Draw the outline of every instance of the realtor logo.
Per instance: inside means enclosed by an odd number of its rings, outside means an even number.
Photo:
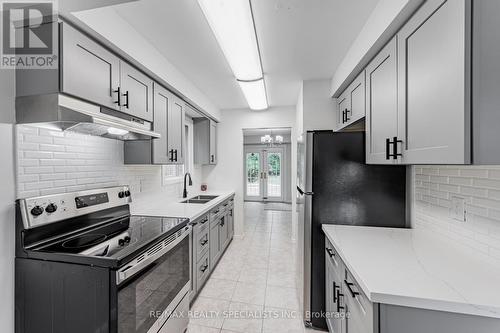
[[[54,6],[53,2],[4,2],[2,5],[2,52],[1,67],[6,68],[53,68],[57,67],[57,22],[54,13]]]

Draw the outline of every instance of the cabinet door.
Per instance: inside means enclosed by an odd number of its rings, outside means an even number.
[[[228,230],[229,238],[232,238],[234,235],[234,208],[232,205],[229,210],[228,217]]]
[[[210,144],[209,148],[210,152],[210,164],[217,164],[217,125],[214,121],[210,120]]]
[[[461,164],[470,162],[470,131],[465,129],[470,128],[470,103],[468,95],[470,77],[469,40],[468,32],[470,19],[466,14],[470,13],[466,8],[471,2],[464,0],[428,0],[422,6],[398,33],[398,76],[399,130],[404,163],[412,164],[421,163]]]
[[[153,164],[167,164],[171,163],[171,156],[169,155],[167,142],[168,138],[168,112],[173,95],[166,89],[156,83],[154,85],[154,131],[162,135],[160,138],[152,140],[153,157]]]
[[[121,83],[121,111],[141,119],[148,121],[153,121],[153,81],[148,77],[125,62],[120,62]]]
[[[210,232],[209,241],[210,245],[209,249],[210,257],[210,264],[213,270],[213,268],[214,268],[219,256],[220,248],[220,239],[219,235],[220,231],[218,230],[220,229],[219,222],[221,221],[217,221],[217,223],[211,223],[210,228]]]
[[[348,112],[350,108],[350,101],[348,98],[348,92],[347,90],[343,93],[341,94],[337,100],[337,129],[340,129],[344,127],[347,121],[346,119],[346,115]]]
[[[366,162],[370,164],[391,164],[398,163],[399,159],[388,158],[387,144],[387,139],[391,140],[398,135],[397,65],[397,39],[393,38],[375,58],[371,62],[366,69],[366,94],[367,98],[366,125]]]
[[[168,114],[168,151],[173,153],[173,164],[183,164],[184,162],[183,154],[184,132],[184,120],[185,114],[184,103],[181,99],[174,95],[173,94],[172,100]]]
[[[220,251],[223,251],[227,245],[229,239],[228,226],[228,215],[226,212],[221,218],[220,227],[220,231],[219,235],[220,239],[219,238],[220,246]]]
[[[348,98],[350,101],[350,107],[346,115],[346,124],[348,125],[353,123],[359,120],[365,116],[365,71],[363,71],[351,84],[348,89]]]
[[[97,104],[113,109],[119,110],[118,99],[118,90],[120,83],[120,63],[119,58],[94,41],[67,24],[62,23],[61,33],[62,37],[61,55],[62,59],[61,78],[61,92],[78,97]]]

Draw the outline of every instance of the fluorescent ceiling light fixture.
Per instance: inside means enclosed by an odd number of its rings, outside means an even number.
[[[110,126],[107,130],[108,133],[112,135],[115,135],[122,136],[129,133],[129,131],[122,129],[111,127]]]
[[[249,106],[252,110],[260,110],[267,109],[268,105],[258,44],[250,0],[197,0],[200,6],[243,92]]]
[[[238,82],[249,105],[252,110],[263,110],[268,108],[267,96],[265,88],[264,79],[253,81],[238,81]]]
[[[262,70],[256,34],[250,4],[250,0],[198,0],[201,8],[234,74],[238,80],[254,80],[262,78]]]

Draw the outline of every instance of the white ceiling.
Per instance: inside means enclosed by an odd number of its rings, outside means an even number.
[[[296,105],[301,80],[310,79],[330,78],[341,61],[376,4],[378,0],[251,0],[264,70],[270,107]],[[246,108],[247,104],[240,90],[219,46],[198,5],[197,0],[143,0],[115,6],[115,10],[182,72],[221,109]]]

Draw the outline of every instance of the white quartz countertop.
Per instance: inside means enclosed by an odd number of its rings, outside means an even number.
[[[198,195],[216,195],[218,197],[204,204],[182,203],[180,202],[187,199],[179,199],[173,202],[171,198],[169,199],[160,193],[142,196],[140,199],[133,200],[130,207],[132,215],[171,217],[181,217],[188,218],[192,221],[206,213],[232,196],[235,192],[225,191],[226,192],[213,192],[191,193],[188,195],[188,199]]]
[[[418,229],[402,229],[331,225],[323,224],[322,229],[342,259],[357,281],[361,289],[372,302],[444,311],[481,316],[500,318],[500,267],[497,261],[481,253],[442,236]]]

